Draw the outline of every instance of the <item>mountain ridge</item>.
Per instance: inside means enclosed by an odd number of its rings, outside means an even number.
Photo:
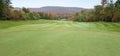
[[[43,6],[45,7],[35,8],[30,8],[29,7],[30,11],[37,12],[41,12],[55,14],[61,16],[71,16],[77,13],[82,11],[83,10],[90,10],[92,9],[88,9],[79,7],[71,7],[57,6]],[[16,7],[13,9],[17,10],[21,10],[23,8]]]

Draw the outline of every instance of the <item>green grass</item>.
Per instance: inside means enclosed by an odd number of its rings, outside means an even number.
[[[97,22],[87,22],[89,23],[81,22],[61,21],[55,21],[43,20],[39,20],[37,21],[0,21],[0,56],[120,56],[120,23],[115,23]]]

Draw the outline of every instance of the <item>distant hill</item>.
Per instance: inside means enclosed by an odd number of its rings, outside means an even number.
[[[85,8],[73,7],[67,7],[53,6],[44,6],[46,7],[36,8],[30,8],[29,7],[30,11],[38,12],[42,12],[55,14],[61,16],[71,16],[78,12],[82,11],[80,10],[85,10]],[[21,8],[16,8],[18,7],[14,8],[17,10],[21,10]],[[92,9],[87,9],[90,10]]]

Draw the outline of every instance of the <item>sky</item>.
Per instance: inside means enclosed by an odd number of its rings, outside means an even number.
[[[97,5],[101,4],[101,0],[12,0],[12,6],[15,7],[25,7],[29,8],[27,7],[32,8],[38,8],[46,6],[58,6],[71,7],[76,7],[89,8],[94,8],[95,5]]]

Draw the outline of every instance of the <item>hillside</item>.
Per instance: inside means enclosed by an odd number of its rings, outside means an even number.
[[[29,7],[30,11],[38,12],[42,12],[55,14],[61,16],[71,16],[78,12],[82,11],[80,10],[85,10],[85,8],[73,7],[67,7],[53,6],[44,6],[46,7],[36,8],[30,8]],[[21,8],[16,8],[18,7],[14,8],[17,10],[21,10]],[[87,9],[90,10],[92,9]]]

